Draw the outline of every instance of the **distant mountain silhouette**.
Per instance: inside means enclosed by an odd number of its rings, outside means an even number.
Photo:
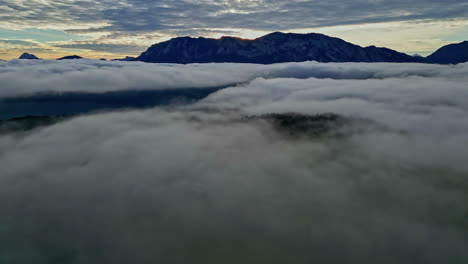
[[[286,62],[297,62],[313,60],[320,62],[423,62],[422,58],[412,56],[389,49],[372,46],[364,48],[345,41],[341,39],[313,33],[307,34],[299,34],[275,32],[253,40],[230,37],[223,37],[219,39],[181,37],[153,45],[140,55],[137,60],[145,62],[162,63],[199,63],[222,62],[254,63],[267,64]]]
[[[124,57],[126,58],[117,59],[113,59],[110,61],[136,61],[137,59],[137,58],[129,56]]]
[[[67,56],[57,59],[58,60],[67,60],[78,59],[82,59],[83,57],[75,55],[70,55],[72,56]]]
[[[467,62],[468,60],[468,40],[460,43],[447,45],[439,49],[431,55],[426,58],[427,62],[431,63],[444,64],[453,64]]]
[[[26,52],[22,54],[18,59],[33,59],[35,60],[40,59],[38,57],[33,54],[27,53]]]
[[[468,62],[468,41],[448,45],[441,48],[428,57],[423,57],[416,54],[412,56],[388,48],[371,46],[363,47],[347,42],[341,39],[315,33],[303,34],[275,32],[253,40],[233,37],[223,37],[219,39],[205,38],[180,37],[152,45],[138,57],[127,57],[119,59],[114,59],[110,61],[140,61],[154,63],[176,63],[180,64],[199,63],[212,63],[221,62],[271,64],[275,63],[311,61],[324,62],[410,62],[444,64],[452,64]],[[18,59],[38,59],[34,54],[24,53]],[[64,56],[56,60],[82,59],[81,55]]]

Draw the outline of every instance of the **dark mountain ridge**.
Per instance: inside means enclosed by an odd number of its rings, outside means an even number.
[[[431,63],[444,64],[453,64],[467,62],[468,60],[468,40],[463,42],[454,44],[447,45],[439,49],[431,55],[427,57],[427,62]]]
[[[275,32],[253,40],[230,37],[223,37],[219,39],[182,37],[176,38],[153,45],[140,55],[137,60],[146,62],[163,63],[179,63],[183,64],[194,63],[228,62],[268,64],[286,62],[316,61],[321,62],[422,62],[422,59],[389,49],[372,46],[364,48],[345,41],[341,39],[315,33],[305,34],[299,34]]]

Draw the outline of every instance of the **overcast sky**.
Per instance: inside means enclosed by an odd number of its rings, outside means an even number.
[[[52,58],[73,53],[93,58],[104,57],[109,58],[127,55],[137,55],[151,44],[178,36],[194,36],[217,37],[228,35],[253,38],[275,31],[302,32],[318,32],[338,37],[363,46],[371,45],[384,46],[409,53],[429,54],[444,44],[468,40],[468,2],[460,0],[437,1],[433,0],[416,0],[412,1],[394,0],[331,0],[325,1],[311,0],[307,1],[301,0],[282,1],[272,0],[97,0],[0,0],[0,58],[9,59],[17,57],[24,51],[32,52],[44,58]]]

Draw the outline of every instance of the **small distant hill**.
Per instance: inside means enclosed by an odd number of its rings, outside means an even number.
[[[453,44],[448,45],[441,48],[426,58],[427,62],[431,63],[444,64],[454,64],[459,63],[468,62],[468,41],[464,41],[464,42]]]
[[[125,58],[117,59],[113,59],[110,61],[137,61],[137,58],[136,57],[126,56]]]
[[[67,56],[60,58],[56,59],[59,60],[66,60],[79,59],[83,59],[83,57],[76,55],[70,55],[72,56]]]
[[[39,58],[33,54],[27,53],[26,52],[22,54],[18,59],[29,59],[38,60]]]

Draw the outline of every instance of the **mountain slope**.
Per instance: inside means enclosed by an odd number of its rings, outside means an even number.
[[[56,59],[59,60],[67,60],[78,59],[82,59],[83,57],[75,55],[70,55],[72,56],[67,56],[60,58]]]
[[[364,48],[347,42],[338,38],[334,38],[321,34],[299,34],[275,32],[254,40],[249,40],[231,37],[224,37],[217,39],[182,37],[153,45],[136,59],[143,62],[165,63],[197,63],[220,62],[257,63],[266,64],[285,62],[296,62],[313,60],[320,62],[419,62],[421,59],[384,48],[378,48],[373,46]]]
[[[453,64],[467,62],[468,60],[468,40],[460,43],[455,44],[451,44],[443,47],[438,50],[431,55],[427,57],[427,62],[431,63],[446,64]]]
[[[136,61],[136,58],[135,57],[127,56],[125,58],[115,59],[110,60],[112,61]]]
[[[22,54],[18,59],[33,59],[35,60],[40,59],[38,57],[33,54],[27,53],[26,52]]]

